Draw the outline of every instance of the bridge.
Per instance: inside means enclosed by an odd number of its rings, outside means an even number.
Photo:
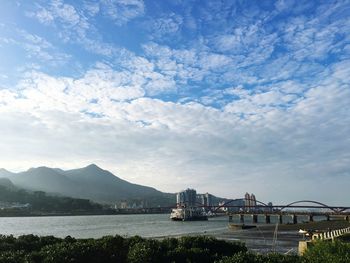
[[[324,220],[341,219],[348,221],[350,221],[350,207],[340,206],[331,206],[317,201],[309,200],[305,200],[295,201],[288,204],[274,205],[268,205],[258,200],[254,200],[257,205],[234,205],[231,203],[237,203],[237,199],[235,200],[230,200],[220,205],[206,206],[196,202],[196,207],[202,208],[215,215],[222,214],[228,215],[229,221],[233,221],[234,217],[239,217],[235,219],[240,223],[243,224],[248,221],[253,224],[262,223],[268,224],[273,222],[278,222],[281,224],[286,223],[291,223],[295,224],[302,220],[302,222],[310,222],[314,221],[315,217],[324,217]],[[288,216],[290,220],[286,220]],[[227,210],[226,212],[222,210]]]

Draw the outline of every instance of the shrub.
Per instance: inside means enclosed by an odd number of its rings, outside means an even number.
[[[318,263],[330,262],[333,263],[346,263],[350,262],[350,244],[338,241],[332,242],[326,241],[322,241],[316,243],[306,251],[303,257],[303,262]]]

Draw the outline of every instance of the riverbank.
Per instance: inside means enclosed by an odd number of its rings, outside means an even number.
[[[200,236],[172,238],[165,238],[160,240],[143,238],[138,236],[128,237],[118,236],[106,236],[96,239],[78,239],[68,236],[64,238],[59,238],[51,236],[43,236],[28,235],[19,237],[7,236],[0,236],[0,262],[34,262],[38,263],[45,262],[58,263],[65,262],[88,263],[110,263],[114,262],[129,263],[143,263],[147,262],[158,263],[179,263],[183,262],[202,263],[227,263],[240,262],[259,263],[263,262],[280,263],[302,263],[306,262],[325,263],[346,263],[350,257],[350,244],[342,242],[316,242],[314,246],[310,247],[303,256],[294,255],[290,253],[256,253],[249,251],[244,243],[240,242],[229,242],[206,236]]]
[[[55,212],[57,211],[49,212],[36,211],[16,210],[0,210],[0,217],[51,217],[58,216],[56,217],[63,216],[83,216],[106,215],[141,215],[164,214],[169,214],[169,211],[164,212],[164,211],[155,212],[153,211],[151,212],[125,211],[109,209],[105,209],[107,210],[91,211],[83,211],[61,212]]]
[[[349,227],[350,223],[344,220],[335,220],[333,221],[323,221],[306,223],[278,225],[277,230],[275,224],[256,224],[254,228],[246,229],[233,229],[227,226],[227,228],[213,231],[206,231],[195,233],[191,233],[183,235],[175,235],[169,236],[179,238],[182,236],[208,236],[227,241],[238,241],[243,242],[250,251],[266,254],[271,252],[297,254],[299,241],[305,238],[299,231],[299,229],[325,231],[332,229],[339,229]],[[162,239],[167,238],[167,236],[161,236],[157,239]],[[340,240],[346,241],[345,237]],[[350,240],[350,234],[347,238]],[[275,236],[275,230],[277,234]]]

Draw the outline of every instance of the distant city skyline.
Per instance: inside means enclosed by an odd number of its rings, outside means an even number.
[[[259,200],[289,202],[304,199],[321,201],[327,204],[349,205],[346,195],[350,186],[350,1],[241,1],[103,0],[99,1],[83,0],[16,1],[4,0],[0,5],[0,167],[16,172],[39,166],[57,167],[67,169],[82,167],[93,163],[130,182],[154,187],[164,192],[176,192],[189,187],[200,193],[209,192],[219,197],[232,198],[243,196],[247,191],[256,195]]]

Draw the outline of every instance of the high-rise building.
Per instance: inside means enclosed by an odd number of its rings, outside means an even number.
[[[243,211],[246,206],[246,199],[242,199],[244,198],[240,199],[236,199],[232,200],[233,199],[223,201],[219,203],[219,207],[222,206],[221,209],[222,211],[226,211],[233,212]]]
[[[213,205],[213,201],[212,201],[213,199],[211,194],[207,193],[203,194],[200,195],[201,204],[204,206],[211,206]]]
[[[246,193],[244,198],[245,202],[246,211],[250,211],[256,209],[256,198],[254,194],[252,193],[253,194]]]
[[[179,192],[176,197],[177,199],[177,206],[182,207],[192,207],[196,206],[196,196],[197,198],[196,190],[192,189],[186,189],[186,190]]]
[[[252,193],[250,196],[250,201],[251,199],[250,205],[253,207],[257,206],[256,205],[256,198],[254,194]]]
[[[245,198],[245,206],[249,211],[250,203],[250,199],[251,201],[250,195],[247,191],[245,195],[245,196],[244,200]]]

